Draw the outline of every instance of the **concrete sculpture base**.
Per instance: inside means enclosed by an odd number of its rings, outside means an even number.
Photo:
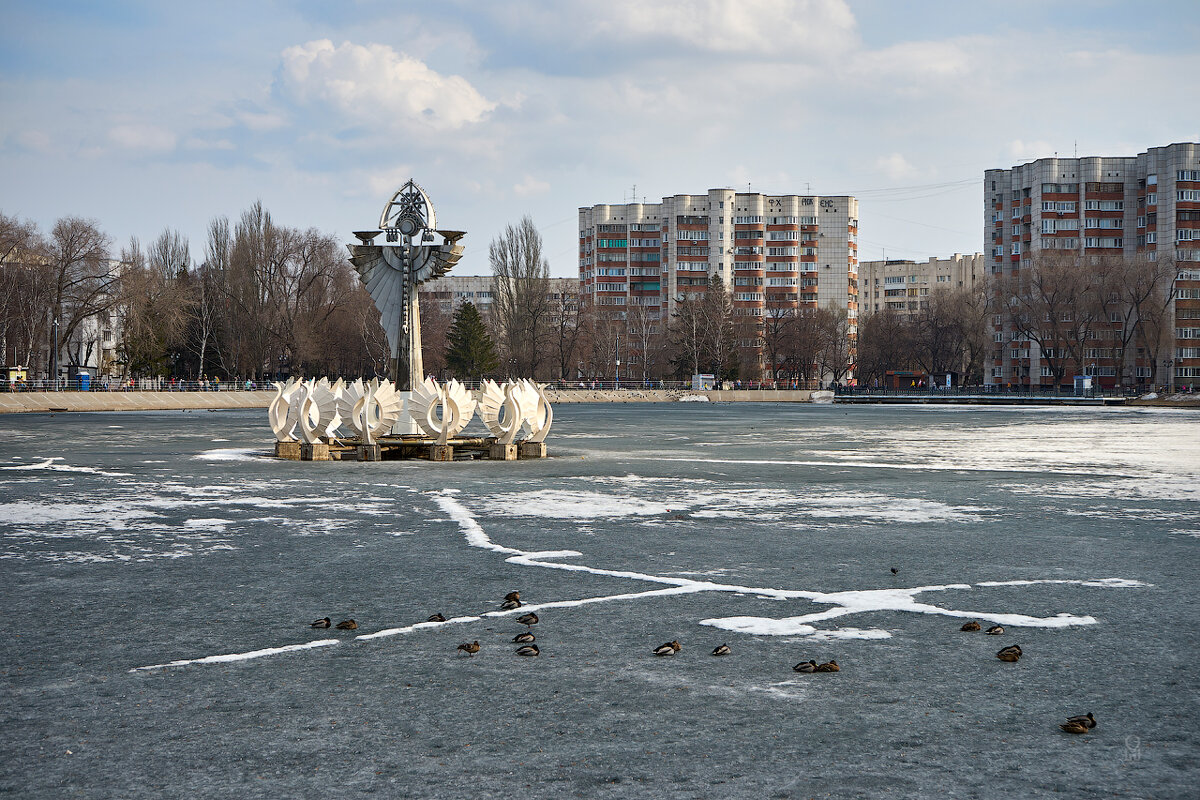
[[[489,447],[489,459],[506,461],[517,460],[518,456],[518,449],[517,445],[511,444],[494,444]]]
[[[300,444],[300,461],[327,461],[331,460],[330,449],[329,445],[325,443],[314,443],[310,444]]]
[[[275,457],[280,458],[294,460],[299,460],[301,456],[301,443],[298,441],[277,441],[275,444]]]
[[[429,446],[429,460],[437,462],[446,462],[453,461],[454,453],[454,447],[449,445],[439,445],[435,444]]]
[[[382,449],[379,444],[363,445],[361,444],[356,446],[356,452],[357,460],[361,462],[373,462],[380,461],[382,456]]]
[[[530,442],[526,441],[519,444],[519,457],[522,459],[541,458],[545,458],[547,453],[545,442]]]

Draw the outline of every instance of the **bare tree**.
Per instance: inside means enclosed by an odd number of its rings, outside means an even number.
[[[448,348],[448,336],[452,321],[451,317],[443,312],[440,300],[423,292],[419,297],[419,309],[421,328],[422,362],[425,372],[437,376],[444,376],[446,369],[446,352]]]
[[[1110,271],[1107,289],[1112,301],[1113,317],[1119,316],[1116,361],[1121,377],[1120,382],[1123,386],[1132,384],[1128,354],[1129,347],[1140,338],[1147,339],[1145,330],[1147,317],[1152,321],[1163,315],[1157,313],[1158,307],[1170,304],[1175,294],[1174,280],[1176,273],[1175,260],[1164,252],[1162,259],[1150,260],[1144,252],[1131,259],[1120,258]]]
[[[34,224],[0,214],[0,360],[9,365],[30,365],[46,340],[48,310],[54,287],[53,272],[48,256],[48,245]]]
[[[553,323],[556,355],[558,364],[558,376],[560,380],[565,380],[573,374],[580,341],[587,328],[580,296],[576,293],[560,292],[553,299]]]
[[[499,328],[502,358],[506,358],[518,375],[537,377],[546,355],[545,346],[551,320],[551,302],[549,298],[549,264],[544,256],[541,236],[531,218],[526,215],[516,226],[510,225],[489,245],[489,260],[493,274],[493,297],[492,310]]]
[[[52,320],[57,321],[59,353],[51,355],[52,364],[60,364],[62,351],[66,351],[72,361],[77,364],[86,363],[96,346],[95,340],[83,337],[85,321],[111,309],[118,299],[116,288],[117,275],[110,269],[109,256],[110,238],[100,230],[96,222],[76,217],[63,217],[56,222],[49,241],[49,261],[53,271],[54,285],[51,309]]]
[[[845,307],[832,303],[826,308],[817,310],[816,318],[819,334],[819,361],[822,379],[827,377],[831,383],[840,383],[852,368],[852,358],[848,311]]]
[[[884,384],[888,371],[907,370],[911,368],[910,326],[895,309],[885,308],[860,320],[858,342],[857,375],[860,385]]]

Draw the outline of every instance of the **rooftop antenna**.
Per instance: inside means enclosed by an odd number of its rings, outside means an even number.
[[[1078,159],[1078,155],[1077,138],[1074,142],[1074,158]]]

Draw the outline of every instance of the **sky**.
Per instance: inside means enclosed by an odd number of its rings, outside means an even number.
[[[146,244],[169,227],[189,237],[193,259],[202,260],[209,220],[237,216],[259,200],[282,225],[323,230],[349,242],[352,231],[373,228],[392,193],[412,177],[431,195],[440,227],[468,231],[458,275],[488,274],[487,247],[505,228],[529,214],[542,233],[553,276],[577,276],[577,208],[729,187],[773,194],[853,194],[860,199],[860,259],[925,258],[983,251],[982,171],[1055,155],[1135,155],[1149,147],[1200,139],[1200,6],[1196,0],[1071,1],[725,0],[429,0],[195,3],[0,1],[0,213],[35,221],[45,232],[63,215],[95,219],[119,249],[135,236]]]

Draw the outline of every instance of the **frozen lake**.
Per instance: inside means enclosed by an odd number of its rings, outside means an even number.
[[[1200,608],[1200,412],[1117,408],[873,407],[691,404],[557,406],[548,460],[516,463],[298,463],[272,460],[265,412],[0,415],[0,601],[11,623],[0,645],[0,792],[22,797],[865,797],[1195,797],[1200,776]],[[533,609],[540,659],[515,657],[516,616]],[[1090,710],[1100,722],[1087,736],[1065,735],[1057,723]],[[790,668],[807,659],[839,661],[838,674],[801,675]],[[311,630],[308,621],[356,618],[358,631]],[[1004,636],[959,632],[966,620],[1005,625]],[[1018,664],[1001,663],[994,652],[1013,643],[1025,651]],[[655,658],[650,650],[675,638],[683,647],[674,657]],[[498,609],[511,589],[528,604],[514,613]],[[468,659],[455,646],[475,639],[482,650]],[[422,625],[436,611],[449,622]]]

